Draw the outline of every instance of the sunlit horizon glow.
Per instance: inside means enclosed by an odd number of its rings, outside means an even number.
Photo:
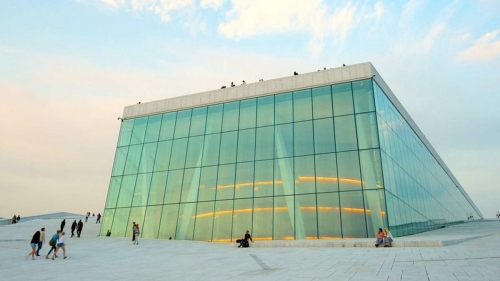
[[[499,129],[500,112],[497,108],[500,103],[498,69],[500,60],[500,1],[447,1],[411,0],[398,2],[382,0],[301,1],[189,0],[170,1],[156,0],[101,0],[33,1],[19,0],[0,3],[0,111],[0,217],[25,216],[63,211],[82,214],[103,212],[119,132],[120,120],[124,106],[217,89],[232,82],[238,85],[244,80],[248,83],[288,76],[294,72],[303,73],[369,61],[374,65],[486,218],[492,218],[500,208],[495,176],[500,167]],[[307,183],[336,181],[357,184],[356,179],[312,178],[305,176],[293,180]],[[225,187],[245,187],[253,182]],[[263,184],[278,184],[273,180]]]

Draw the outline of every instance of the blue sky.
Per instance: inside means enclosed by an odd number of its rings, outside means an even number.
[[[245,79],[247,83],[321,69],[368,61],[372,62],[486,217],[491,217],[500,209],[497,176],[500,166],[500,110],[500,2],[495,0],[463,1],[412,0],[408,1],[234,0],[80,0],[28,1],[0,1],[0,143],[0,216],[25,215],[56,211],[99,212],[103,209],[120,124],[116,120],[126,105],[215,89]]]

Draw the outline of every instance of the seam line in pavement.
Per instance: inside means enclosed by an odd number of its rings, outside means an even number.
[[[267,265],[259,258],[254,254],[249,254],[260,267],[264,270],[270,270],[271,268]]]

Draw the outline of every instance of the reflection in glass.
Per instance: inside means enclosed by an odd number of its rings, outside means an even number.
[[[294,120],[295,122],[299,121],[308,120],[312,119],[312,108],[311,95],[311,91],[312,90],[308,89],[307,90],[303,90],[294,92],[293,95]]]
[[[179,213],[177,221],[176,238],[178,240],[193,240],[195,218],[196,210],[196,203],[186,203],[179,205]]]
[[[365,213],[363,203],[363,196],[361,191],[355,191],[351,192],[340,192],[340,200],[342,223],[343,238],[367,238],[365,219]]]
[[[214,210],[215,202],[211,201],[212,202],[202,202],[198,203],[197,208],[195,227],[194,236],[194,240],[201,241],[212,241],[212,230],[214,214]]]
[[[233,242],[238,239],[244,238],[244,235],[247,229],[252,233],[252,211],[253,199],[252,198],[248,199],[244,199],[234,200],[233,224],[232,235],[232,240]]]
[[[294,240],[294,196],[279,196],[274,198],[274,228],[273,239],[278,240]]]
[[[213,234],[213,240],[211,241],[218,242],[230,242],[231,240],[232,219],[233,215],[233,200],[225,200],[223,201],[216,201],[215,211],[214,215]]]
[[[354,114],[353,105],[353,100],[352,96],[351,83],[344,83],[342,84],[332,85],[333,109],[334,116],[338,116],[350,114]]]
[[[161,239],[168,239],[171,237],[172,239],[176,239],[176,235],[177,217],[179,209],[179,204],[173,204],[169,205],[164,205],[162,211],[161,221],[158,238]]]
[[[295,196],[295,239],[300,240],[305,240],[318,239],[317,220],[316,194],[310,194],[308,195],[301,195]]]
[[[347,152],[337,153],[338,176],[339,178],[339,191],[358,190],[362,190],[362,183],[360,175],[359,159],[358,155],[358,151],[353,151],[351,152]]]
[[[158,141],[160,128],[161,125],[162,115],[160,114],[157,115],[150,116],[149,115],[148,120],[147,128],[144,141],[145,143],[150,142],[154,142]]]
[[[333,116],[332,109],[332,105],[331,86],[326,86],[312,89],[313,112],[313,118],[315,119]]]
[[[339,193],[317,193],[318,228],[319,238],[322,239],[338,239],[342,238],[341,223],[340,215],[339,198]]]

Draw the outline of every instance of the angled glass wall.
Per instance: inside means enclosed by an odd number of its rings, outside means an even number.
[[[384,174],[385,190],[387,203],[389,224],[392,228],[392,233],[398,236],[408,235],[438,228],[445,225],[465,221],[471,216],[478,218],[482,217],[476,211],[471,204],[405,120],[378,85],[374,83],[381,156]]]
[[[250,231],[255,240],[331,239],[375,237],[378,228],[389,227],[397,237],[433,229],[442,225],[463,220],[464,214],[471,213],[478,215],[446,174],[372,79],[362,80],[188,109],[126,120],[122,122],[101,230],[103,236],[109,229],[115,237],[131,236],[132,222],[140,224],[143,238],[178,239],[228,242],[241,238],[246,230]]]

